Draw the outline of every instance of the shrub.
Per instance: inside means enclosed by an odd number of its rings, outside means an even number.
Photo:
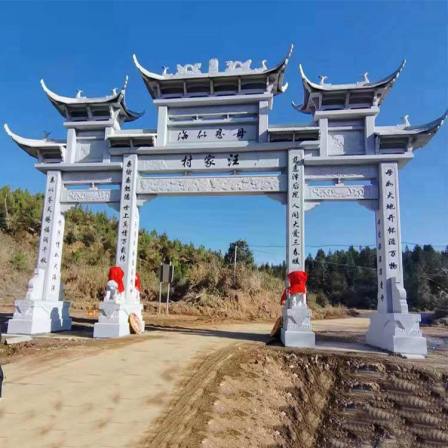
[[[14,269],[18,271],[25,271],[27,268],[27,259],[24,253],[20,251],[18,251],[11,257],[10,262],[13,268]]]

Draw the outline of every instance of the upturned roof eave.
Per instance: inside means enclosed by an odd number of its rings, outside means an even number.
[[[328,92],[362,90],[385,88],[392,84],[397,80],[405,66],[406,62],[405,58],[396,70],[388,76],[381,80],[376,82],[364,82],[341,84],[319,84],[312,81],[308,78],[304,71],[303,66],[299,63],[299,71],[304,87],[308,86],[307,92],[315,91]]]
[[[287,54],[281,62],[272,68],[258,71],[256,70],[252,71],[205,73],[197,73],[177,75],[176,74],[166,75],[160,75],[150,71],[143,67],[138,60],[137,56],[133,53],[133,62],[151,93],[153,94],[150,82],[167,83],[178,81],[191,81],[209,79],[252,77],[262,76],[267,77],[277,73],[278,75],[277,81],[275,87],[276,93],[281,93],[285,91],[287,87],[287,83],[283,85],[283,76],[287,66],[294,47],[292,43]]]
[[[47,95],[53,103],[58,103],[69,106],[72,105],[84,105],[103,104],[107,104],[111,103],[120,102],[121,98],[120,97],[124,95],[124,89],[121,89],[111,95],[108,95],[100,97],[69,97],[60,95],[54,92],[48,88],[44,80],[42,78],[40,82],[42,87],[42,88]]]
[[[436,133],[444,123],[448,115],[448,109],[446,112],[436,119],[428,123],[420,125],[412,126],[396,125],[398,126],[388,126],[376,127],[375,132],[377,135],[384,136],[391,136],[398,135],[396,136],[407,135],[418,135],[425,134],[432,135]]]
[[[442,116],[431,122],[418,126],[409,126],[405,127],[404,125],[392,127],[388,126],[376,128],[375,133],[381,140],[381,137],[408,137],[411,145],[415,149],[425,146],[434,136],[444,123],[448,115],[448,110]]]
[[[77,107],[83,107],[105,105],[111,105],[115,104],[120,108],[126,122],[134,121],[143,115],[143,112],[141,113],[130,110],[126,105],[125,100],[125,93],[128,81],[128,77],[126,76],[125,81],[121,89],[115,91],[112,95],[108,95],[101,97],[70,97],[59,95],[48,88],[43,79],[40,82],[43,89],[51,102],[62,116],[66,118],[66,108],[72,106]]]
[[[59,151],[61,158],[64,150],[66,146],[65,142],[56,140],[40,139],[33,139],[27,138],[20,136],[12,131],[6,123],[4,125],[4,129],[6,133],[16,144],[27,152],[27,153],[36,158],[38,157],[38,151],[53,150]]]

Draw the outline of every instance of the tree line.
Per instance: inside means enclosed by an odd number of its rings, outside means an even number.
[[[306,258],[306,270],[308,274],[308,290],[316,294],[316,302],[322,306],[328,304],[334,305],[341,304],[348,307],[365,308],[375,308],[377,303],[376,250],[368,247],[358,248],[350,247],[346,250],[331,251],[327,253],[320,248],[314,256],[310,255]],[[403,252],[404,282],[407,293],[408,304],[411,310],[423,310],[448,309],[448,247],[441,251],[437,251],[430,245],[416,246],[412,248],[406,247]],[[263,264],[259,268],[281,278],[286,275],[286,264],[277,265]]]
[[[148,273],[156,273],[160,262],[170,259],[176,266],[176,282],[179,295],[185,291],[195,275],[195,282],[203,286],[221,289],[222,284],[227,283],[225,276],[232,276],[234,262],[251,270],[265,272],[276,278],[284,279],[286,274],[286,263],[275,265],[268,264],[256,265],[249,244],[243,240],[232,242],[226,254],[168,239],[168,235],[142,230],[140,232],[138,254],[140,268]],[[319,305],[341,305],[360,308],[376,308],[377,297],[376,250],[368,247],[325,252],[321,249],[313,256],[309,255],[306,260],[306,269],[309,275],[308,290],[314,293]],[[448,309],[448,247],[438,252],[430,244],[411,248],[406,247],[403,253],[404,279],[410,309],[419,310]],[[76,207],[66,214],[64,262],[67,266],[73,263],[83,263],[94,266],[102,262],[113,265],[115,256],[117,220],[102,213],[96,213]],[[43,199],[43,194],[32,194],[25,190],[12,190],[6,186],[0,189],[0,230],[20,240],[22,231],[38,237]],[[199,265],[208,266],[200,276],[197,271]],[[216,266],[216,279],[211,274],[211,265]],[[240,286],[244,288],[243,278]]]

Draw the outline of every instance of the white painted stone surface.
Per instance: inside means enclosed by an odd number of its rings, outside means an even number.
[[[311,321],[311,313],[307,306],[304,293],[288,298],[283,308],[283,326],[281,332],[281,339],[284,345],[288,347],[311,347],[315,346],[315,335],[312,330]]]
[[[32,334],[71,329],[71,320],[69,316],[69,302],[64,302],[60,271],[61,267],[63,240],[65,219],[61,209],[60,197],[62,188],[62,177],[60,171],[48,171],[40,240],[37,266],[32,277],[29,282],[25,300],[16,300],[13,318],[8,323],[8,333],[27,334]]]
[[[66,301],[26,300],[16,300],[15,305],[15,311],[12,318],[8,322],[8,334],[25,334],[29,335],[69,330],[71,329],[71,319],[69,313],[70,303]]]
[[[139,178],[138,194],[196,194],[249,193],[270,193],[286,191],[287,187],[286,182],[286,177],[282,175],[270,176],[242,176],[204,177],[195,177],[191,176],[158,178]]]
[[[61,202],[68,203],[99,203],[120,202],[120,191],[118,190],[99,189],[81,190],[70,190],[64,189],[61,194]]]
[[[273,105],[274,96],[285,91],[284,73],[293,47],[282,62],[269,71],[265,60],[258,68],[251,68],[252,61],[228,61],[224,72],[220,72],[218,59],[210,59],[208,73],[201,71],[201,63],[178,65],[174,75],[167,68],[158,76],[145,69],[133,58],[157,107],[157,132],[143,129],[121,130],[121,123],[139,118],[124,105],[125,86],[109,95],[92,99],[79,95],[74,99],[57,95],[42,84],[51,101],[66,118],[67,141],[47,139],[34,140],[17,136],[5,125],[5,130],[18,145],[38,160],[36,168],[47,174],[47,178],[38,261],[25,298],[16,302],[16,311],[8,326],[8,332],[34,333],[69,328],[68,303],[64,301],[60,277],[65,211],[77,203],[105,203],[120,210],[116,263],[125,271],[125,292],[117,296],[110,293],[101,305],[102,314],[95,328],[95,337],[114,337],[128,334],[130,311],[141,317],[141,307],[135,285],[139,220],[138,206],[158,195],[213,194],[264,194],[286,203],[287,223],[287,271],[305,270],[304,213],[324,201],[354,200],[370,209],[375,209],[378,255],[378,312],[372,319],[367,341],[373,345],[397,352],[417,355],[427,353],[419,328],[419,316],[408,313],[402,273],[398,176],[398,168],[413,158],[413,150],[426,144],[446,119],[446,114],[425,126],[376,126],[375,121],[382,101],[401,73],[404,63],[392,74],[379,82],[368,83],[367,78],[360,82],[338,85],[326,83],[317,84],[308,79],[300,66],[305,99],[299,110],[313,115],[310,125],[282,125],[269,128],[269,111]],[[284,308],[285,326],[282,331],[282,340],[289,346],[312,346],[315,337],[309,326],[309,314],[305,301]],[[389,147],[395,137],[408,142],[406,146]],[[369,180],[371,185],[347,183]],[[94,118],[99,106],[101,119]],[[97,184],[111,185],[99,190]],[[112,185],[120,185],[120,190],[113,190]]]
[[[305,170],[303,162],[304,154],[302,150],[290,150],[288,153],[288,191],[287,195],[288,199],[287,206],[287,267],[288,273],[295,271],[305,271],[305,223],[304,219],[305,211]],[[307,306],[305,294],[288,297],[283,308],[283,325],[281,333],[281,339],[285,346],[294,347],[307,347],[314,346],[315,342],[315,336],[311,329],[310,312]]]
[[[290,150],[288,153],[288,191],[287,195],[288,199],[287,208],[287,263],[288,273],[294,271],[300,270],[305,271],[305,246],[304,248],[305,228],[304,213],[305,187],[303,157],[304,157],[303,151],[299,150]]]
[[[136,274],[139,221],[139,213],[136,194],[138,173],[137,168],[137,155],[128,155],[123,158],[123,172],[121,193],[120,210],[116,257],[116,265],[121,267],[124,273],[124,291],[119,295],[108,282],[104,299],[100,306],[100,313],[99,320],[94,326],[94,338],[122,337],[130,334],[129,315],[134,312],[143,323],[142,308],[140,301],[140,293],[135,286]]]
[[[118,303],[111,301],[105,301],[100,304],[100,309],[99,320],[94,326],[94,338],[112,338],[126,336],[130,334],[129,315],[134,312],[140,318],[144,326],[142,315],[143,306],[139,301],[131,302],[122,301]]]
[[[379,172],[379,208],[376,213],[377,263],[378,285],[378,303],[377,312],[371,319],[369,330],[366,337],[367,343],[396,353],[427,355],[426,340],[422,335],[419,327],[420,315],[408,313],[406,289],[404,290],[401,239],[398,167],[396,163],[381,163],[378,168]]]
[[[190,153],[185,148],[185,154],[161,154],[149,156],[143,156],[139,157],[139,172],[142,173],[184,172],[188,171],[213,172],[217,171],[228,172],[235,169],[242,170],[278,170],[287,166],[287,154],[283,151],[253,151],[247,152],[241,151],[230,151],[227,153],[218,153],[211,151],[205,151],[202,153]]]
[[[365,185],[357,186],[345,185],[339,184],[341,185],[329,186],[306,186],[305,195],[305,200],[366,200],[377,199],[378,195],[378,188],[373,185]]]

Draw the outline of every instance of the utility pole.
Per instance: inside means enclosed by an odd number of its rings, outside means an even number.
[[[8,229],[9,229],[9,217],[7,203],[7,194],[6,192],[4,200],[5,214],[5,228]]]
[[[236,284],[236,274],[237,258],[237,247],[238,249],[237,243],[235,243],[234,250],[234,284]]]

